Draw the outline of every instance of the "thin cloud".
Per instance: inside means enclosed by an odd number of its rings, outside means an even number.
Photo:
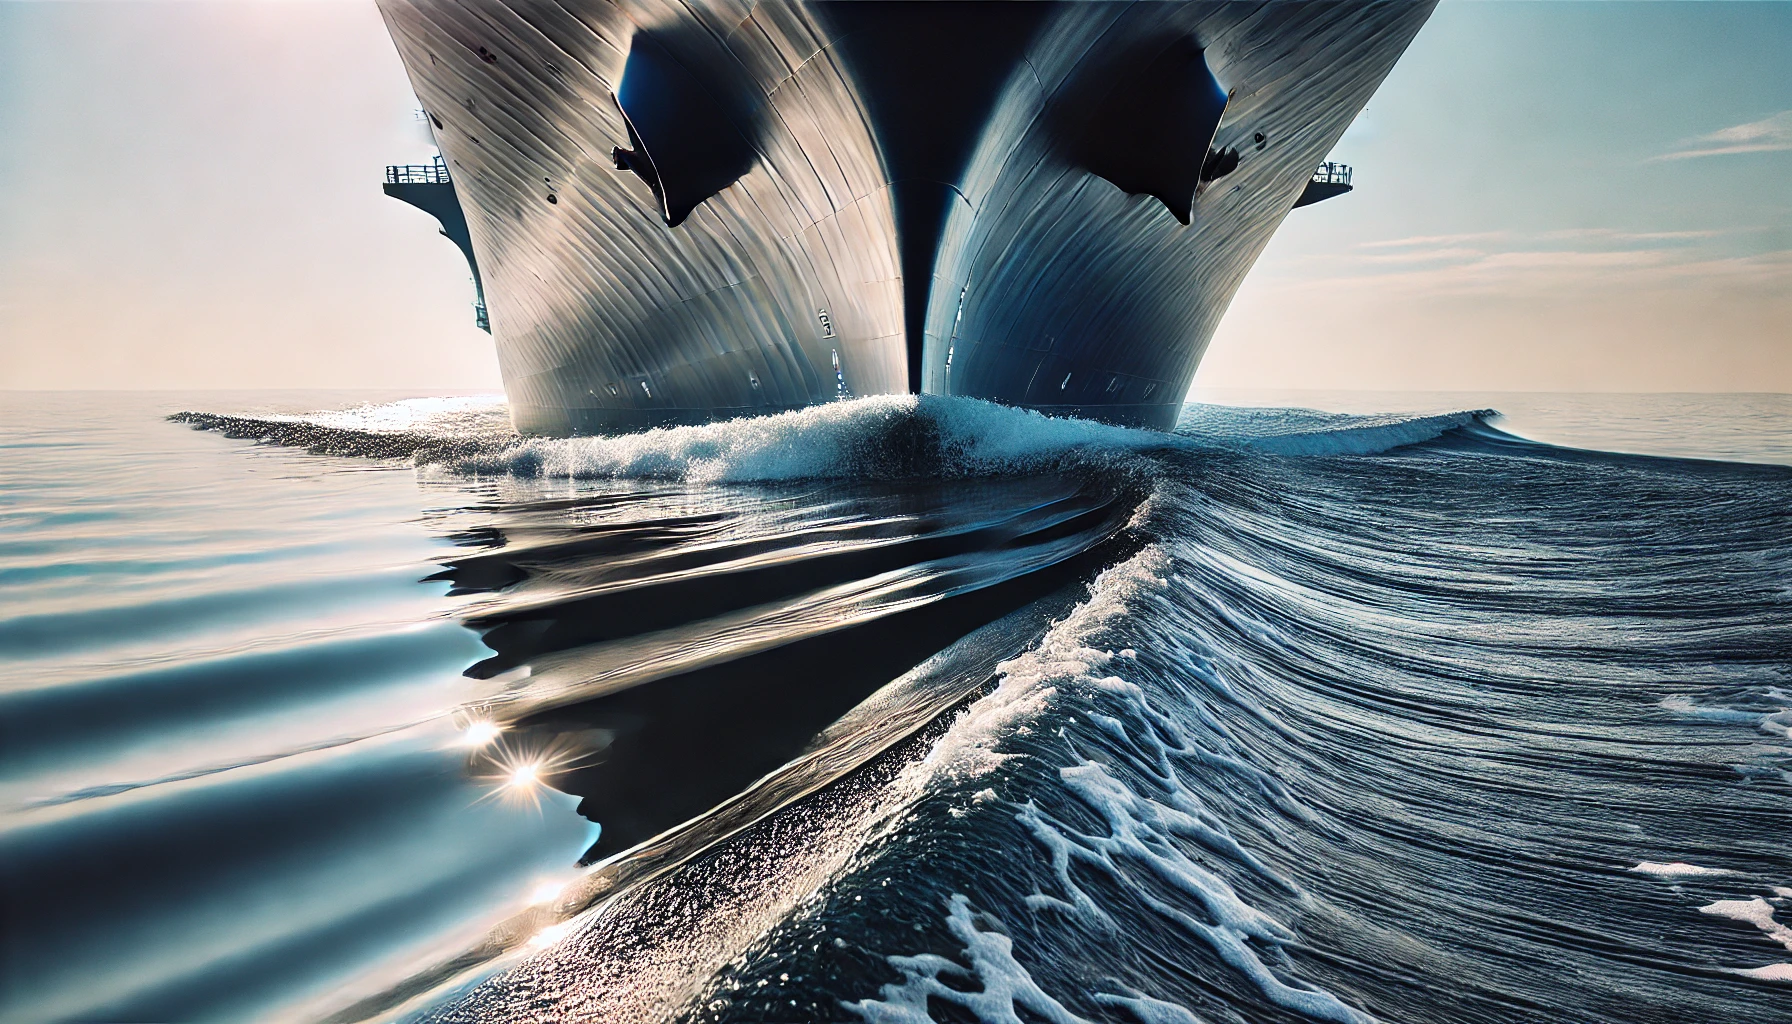
[[[1324,265],[1347,276],[1367,275],[1387,279],[1392,276],[1444,272],[1453,279],[1500,274],[1531,268],[1561,271],[1628,268],[1693,262],[1716,255],[1697,244],[1732,233],[1722,230],[1632,232],[1596,227],[1532,232],[1507,231],[1414,237],[1357,244],[1356,251],[1332,257]]]
[[[1550,240],[1577,240],[1602,241],[1617,244],[1644,242],[1680,242],[1714,238],[1733,233],[1728,230],[1694,230],[1647,232],[1626,232],[1605,228],[1570,228],[1544,232],[1535,237]]]
[[[1421,236],[1357,243],[1356,247],[1364,249],[1395,248],[1425,246],[1452,246],[1467,242],[1492,240],[1507,237],[1510,233],[1503,231]]]
[[[1749,153],[1792,151],[1792,110],[1780,112],[1759,120],[1736,125],[1682,142],[1680,149],[1650,158],[1649,162],[1666,161]]]
[[[1783,250],[1744,256],[1708,256],[1677,248],[1598,249],[1525,249],[1471,254],[1461,250],[1429,250],[1412,263],[1396,264],[1382,256],[1361,256],[1343,273],[1312,279],[1278,282],[1282,288],[1300,291],[1346,288],[1355,291],[1430,295],[1453,294],[1499,294],[1518,299],[1554,294],[1643,291],[1679,286],[1763,288],[1782,293],[1792,286],[1792,251]]]
[[[1440,247],[1436,248],[1403,250],[1395,252],[1379,252],[1363,255],[1357,258],[1368,264],[1404,264],[1482,259],[1486,254],[1483,250],[1464,247]]]

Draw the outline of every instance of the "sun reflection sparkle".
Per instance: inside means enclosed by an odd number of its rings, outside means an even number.
[[[497,739],[501,732],[500,728],[494,723],[487,721],[473,722],[463,733],[463,742],[467,747],[480,748],[485,746]]]
[[[589,759],[591,752],[556,739],[542,744],[531,737],[489,725],[491,738],[475,745],[470,766],[474,774],[492,787],[481,799],[495,799],[539,805],[556,775],[575,768]],[[470,737],[482,723],[476,723],[465,730]]]

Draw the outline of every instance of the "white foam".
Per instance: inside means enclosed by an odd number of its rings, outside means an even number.
[[[700,483],[846,478],[875,473],[903,429],[919,427],[937,447],[938,471],[948,475],[980,475],[1038,469],[1075,450],[1137,451],[1168,447],[1192,450],[1246,447],[1289,455],[1373,454],[1426,440],[1475,421],[1482,413],[1464,412],[1435,415],[1342,416],[1299,410],[1223,410],[1185,417],[1181,434],[1167,434],[1064,418],[973,399],[932,396],[879,396],[827,403],[785,413],[613,436],[552,439],[515,437],[500,397],[486,396],[422,398],[303,415],[266,417],[270,422],[302,422],[329,429],[370,434],[424,434],[446,441],[475,440],[488,443],[482,454],[434,454],[437,466],[448,471],[582,478],[645,478]]]
[[[1670,862],[1666,863],[1644,861],[1626,870],[1631,872],[1666,878],[1710,877],[1734,875],[1738,873],[1727,869],[1704,867],[1683,862]]]
[[[1200,1018],[1180,1005],[1143,996],[1124,996],[1097,994],[1092,999],[1099,1004],[1122,1007],[1127,1010],[1142,1024],[1205,1024]]]
[[[937,446],[938,471],[947,475],[976,475],[1037,469],[1075,449],[1139,450],[1176,443],[1170,436],[1085,421],[1049,418],[1038,413],[974,400],[907,396],[880,396],[818,405],[791,412],[704,425],[658,428],[635,434],[565,439],[527,439],[499,454],[479,456],[454,464],[453,468],[557,477],[662,479],[698,483],[847,478],[869,475],[890,458],[890,443],[903,443],[898,431],[920,426]]]
[[[1689,698],[1675,696],[1666,698],[1659,702],[1662,708],[1683,716],[1707,721],[1742,724],[1758,724],[1765,716],[1760,712],[1747,711],[1696,705]]]
[[[1696,705],[1688,698],[1681,696],[1663,698],[1659,705],[1665,709],[1686,717],[1713,722],[1752,725],[1762,733],[1792,739],[1792,707],[1768,712],[1744,710]]]
[[[1072,866],[1101,871],[1168,922],[1190,933],[1248,979],[1273,1003],[1318,1019],[1357,1024],[1374,1020],[1327,992],[1291,984],[1270,971],[1251,944],[1280,945],[1296,940],[1291,930],[1245,901],[1225,878],[1192,858],[1176,840],[1190,840],[1244,869],[1292,891],[1293,886],[1250,854],[1177,778],[1170,757],[1190,757],[1228,769],[1267,786],[1250,766],[1195,744],[1176,723],[1151,708],[1141,687],[1111,674],[1110,669],[1133,663],[1088,645],[1107,624],[1130,614],[1164,587],[1169,561],[1159,548],[1149,547],[1098,576],[1089,598],[1049,632],[1036,649],[1001,665],[998,688],[966,711],[925,759],[908,769],[904,784],[920,787],[977,776],[1004,762],[1003,743],[1059,700],[1100,694],[1121,700],[1149,726],[1132,732],[1118,719],[1087,710],[1087,721],[1130,749],[1137,764],[1162,795],[1154,797],[1136,791],[1102,765],[1086,759],[1059,771],[1063,785],[1102,820],[1105,831],[1082,833],[1028,802],[1016,814],[1047,852],[1061,896],[1035,893],[1025,901],[1035,911],[1068,913],[1096,930],[1114,931],[1119,925],[1072,873]],[[1165,885],[1188,897],[1205,919],[1155,895]],[[1159,884],[1140,885],[1131,874],[1147,871]]]
[[[1053,1024],[1090,1024],[1041,989],[1027,970],[1014,959],[1012,939],[998,931],[978,929],[968,899],[960,893],[950,897],[947,928],[961,942],[970,965],[968,969],[950,959],[932,954],[887,957],[889,963],[904,975],[902,981],[880,987],[880,998],[842,1004],[872,1024],[934,1024],[927,1005],[930,997],[965,1008],[982,1021],[1019,1021],[1014,1007],[1019,1006]],[[940,981],[942,975],[975,980],[982,986],[980,991],[961,991]]]
[[[1745,969],[1731,969],[1731,973],[1760,980],[1787,983],[1792,983],[1792,963],[1775,963],[1760,967]]]
[[[1077,881],[1071,869],[1073,864],[1104,873],[1155,912],[1203,941],[1226,963],[1250,979],[1269,1001],[1313,1018],[1351,1024],[1365,1024],[1374,1018],[1343,1003],[1328,991],[1294,986],[1274,975],[1251,944],[1280,945],[1296,939],[1286,927],[1242,900],[1228,882],[1193,860],[1170,840],[1171,835],[1201,833],[1202,827],[1123,786],[1099,765],[1085,764],[1063,770],[1067,784],[1105,819],[1108,835],[1080,833],[1029,804],[1019,816],[1050,854],[1057,883],[1069,899],[1061,900],[1038,893],[1027,902],[1036,909],[1056,907],[1096,927],[1113,930],[1117,924]],[[1211,924],[1160,898],[1130,879],[1127,864],[1142,865],[1160,881],[1193,898],[1210,919]]]
[[[507,408],[502,395],[485,394],[472,396],[412,398],[388,403],[368,403],[340,410],[316,412],[302,415],[273,415],[265,418],[275,422],[303,422],[333,429],[375,433],[398,432],[420,432],[445,435],[458,435],[475,432],[507,431],[509,424]]]
[[[1746,900],[1723,900],[1701,907],[1699,912],[1753,925],[1774,941],[1792,951],[1792,929],[1775,921],[1775,907],[1764,898],[1754,897]]]
[[[1163,587],[1170,563],[1159,547],[1148,546],[1130,558],[1103,571],[1090,587],[1090,596],[1050,630],[1036,647],[998,666],[999,684],[993,692],[968,708],[925,757],[906,771],[902,783],[917,795],[941,779],[956,779],[983,774],[1007,760],[999,749],[1009,736],[1044,712],[1061,685],[1084,685],[1094,680],[1114,658],[1108,653],[1085,645],[1083,641],[1111,623],[1132,614],[1132,600],[1145,592]]]
[[[1052,1024],[1091,1024],[1044,991],[1013,955],[1013,941],[995,928],[979,928],[967,897],[954,893],[948,902],[947,928],[962,945],[969,967],[935,954],[887,957],[887,961],[902,974],[902,981],[880,987],[879,998],[841,1004],[872,1024],[934,1024],[927,1003],[931,998],[964,1008],[981,1021],[1018,1023],[1017,1006]],[[1203,1024],[1199,1018],[1177,1004],[1138,994],[1123,996],[1097,992],[1090,997],[1095,1003],[1126,1008],[1143,1024]],[[963,991],[939,980],[944,976],[975,982],[981,987],[975,991]]]
[[[1245,903],[1225,879],[1194,861],[1166,840],[1173,835],[1193,838],[1213,850],[1243,855],[1233,838],[1216,824],[1147,798],[1131,790],[1099,763],[1085,762],[1059,771],[1067,787],[1106,821],[1108,835],[1075,833],[1028,803],[1018,816],[1054,854],[1054,860],[1071,859],[1100,868],[1124,882],[1117,858],[1128,858],[1147,867],[1158,879],[1194,898],[1219,924],[1242,935],[1272,943],[1292,942],[1294,935],[1273,919]]]

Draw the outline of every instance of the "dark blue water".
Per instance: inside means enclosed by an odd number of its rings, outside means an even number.
[[[1770,396],[1539,399],[1507,421],[1414,399],[1373,415],[1191,405],[1176,437],[1059,421],[973,404],[867,400],[766,420],[613,439],[519,442],[485,399],[350,404],[226,395],[184,399],[46,396],[7,406],[0,554],[0,815],[6,906],[6,1020],[280,1019],[875,1021],[1784,1021],[1792,1008],[1792,399]],[[180,424],[158,418],[180,408],[248,415]]]

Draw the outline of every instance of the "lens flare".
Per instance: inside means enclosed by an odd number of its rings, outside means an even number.
[[[473,751],[469,758],[469,771],[490,786],[482,798],[538,805],[553,787],[556,776],[576,768],[590,759],[591,751],[558,736],[545,737],[528,731],[502,727],[486,721],[475,721],[462,731]],[[485,735],[485,728],[490,730],[490,738],[482,742],[474,742]]]

